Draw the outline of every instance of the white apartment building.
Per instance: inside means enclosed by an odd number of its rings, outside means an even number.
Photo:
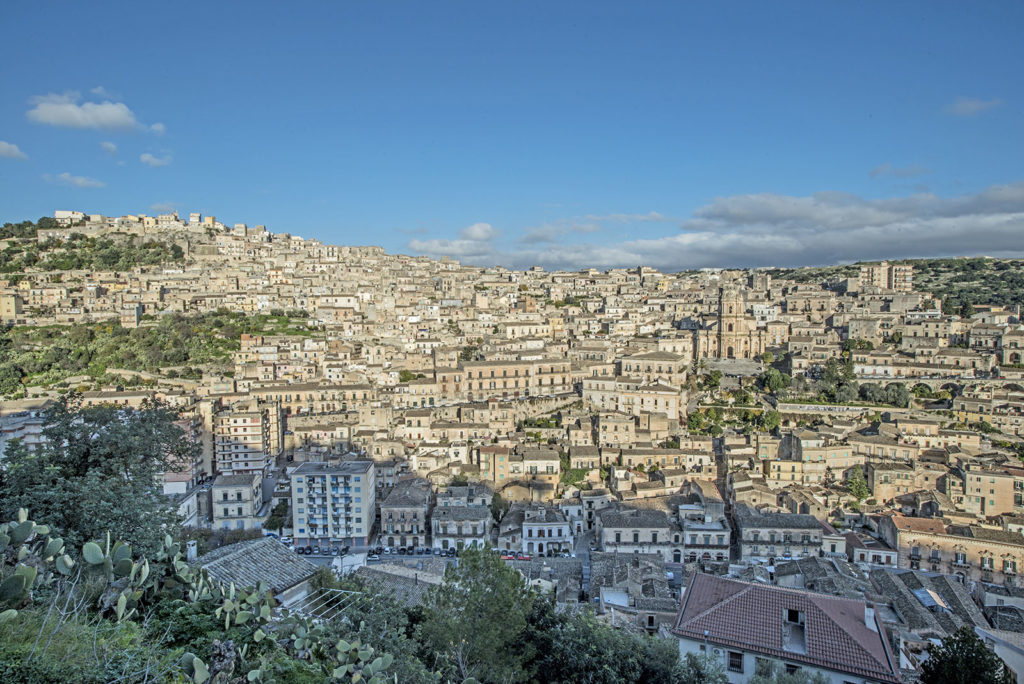
[[[355,460],[333,465],[323,462],[305,462],[291,473],[291,509],[293,513],[293,536],[296,546],[318,546],[322,549],[344,545],[363,546],[368,543],[375,517],[375,463],[369,460]]]
[[[279,416],[271,415],[273,406],[264,405],[256,400],[246,400],[214,414],[214,448],[215,468],[219,474],[231,474],[256,472],[263,473],[273,462],[280,448],[275,446],[274,433],[280,426]]]
[[[230,475],[219,475],[212,485],[212,528],[217,529],[258,529],[262,527],[261,511],[263,507],[262,484],[262,473],[239,473]]]

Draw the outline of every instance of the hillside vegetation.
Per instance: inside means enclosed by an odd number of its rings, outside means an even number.
[[[231,352],[239,349],[241,334],[266,335],[312,335],[314,331],[306,327],[306,312],[276,312],[272,314],[249,315],[219,310],[211,313],[191,315],[173,314],[162,316],[135,329],[127,329],[114,322],[33,327],[28,326],[0,328],[0,394],[8,398],[22,396],[25,386],[51,386],[74,376],[87,375],[97,381],[111,381],[115,378],[105,377],[109,368],[145,372],[157,372],[169,367],[184,367],[184,377],[199,377],[204,366],[226,371],[230,366]]]
[[[958,312],[964,304],[975,305],[1013,305],[1024,304],[1024,259],[997,259],[984,257],[899,260],[890,263],[908,263],[914,266],[914,290],[931,293],[943,301],[945,311],[949,313]],[[794,269],[773,269],[769,272],[775,277],[791,279],[800,282],[822,282],[858,276],[859,272],[859,263],[821,267],[810,267]]]
[[[0,230],[0,239],[6,240],[6,244],[0,252],[0,273],[19,276],[27,269],[39,269],[47,271],[59,271],[89,269],[111,271],[126,271],[138,266],[153,266],[184,261],[184,251],[176,244],[153,240],[137,242],[131,236],[114,234],[98,238],[88,237],[69,228],[67,240],[51,240],[41,243],[36,239],[38,230],[58,227],[50,220],[40,219],[37,223],[25,222],[17,224],[6,223]]]

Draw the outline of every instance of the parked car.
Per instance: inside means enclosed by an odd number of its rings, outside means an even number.
[[[504,552],[506,553],[502,553],[501,558],[503,560],[515,560],[515,555],[511,554],[512,553]]]
[[[455,557],[456,555],[456,549],[454,548],[451,548],[447,549],[446,554],[449,557]]]
[[[443,553],[442,549],[438,548],[434,548],[432,553],[436,556],[440,556],[444,554]]]
[[[417,552],[416,547],[412,546],[408,546],[406,550],[407,555],[415,555]]]
[[[383,554],[387,555],[391,554],[391,550],[390,547],[384,547],[382,551]]]
[[[339,549],[336,547],[332,547],[331,550],[331,555],[334,556],[338,556],[339,554]]]
[[[350,552],[351,548],[349,545],[346,545],[342,547],[341,552],[342,554],[346,554]]]
[[[305,553],[305,547],[295,547],[295,549],[294,549],[297,554],[301,555]]]
[[[379,561],[381,556],[375,553],[372,553],[367,556],[367,560],[368,562],[373,561]]]
[[[405,555],[406,553],[406,548],[404,547],[399,547],[398,550],[398,554],[401,555]]]
[[[291,544],[293,541],[292,537],[288,536],[283,536],[279,539],[282,543],[287,544]]]
[[[319,545],[314,545],[312,548],[311,554],[314,555],[320,555],[321,551],[321,549]]]

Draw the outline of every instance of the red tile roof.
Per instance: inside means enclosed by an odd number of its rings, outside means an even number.
[[[692,576],[673,633],[680,637],[738,649],[895,684],[901,681],[893,656],[876,620],[877,633],[864,623],[865,602],[756,583],[749,583],[698,573]],[[798,610],[804,614],[806,654],[784,649],[783,641],[784,622],[788,610]]]

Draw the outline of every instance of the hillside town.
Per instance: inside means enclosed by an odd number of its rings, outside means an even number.
[[[290,572],[289,591],[325,564],[379,581],[410,605],[468,548],[489,548],[569,612],[588,604],[610,625],[678,643],[680,652],[715,656],[733,682],[745,682],[764,659],[823,675],[830,682],[899,682],[913,676],[929,646],[968,626],[1016,673],[1024,673],[1024,533],[1024,328],[1018,306],[979,305],[956,311],[916,286],[911,263],[864,262],[851,277],[808,283],[783,270],[704,270],[666,273],[650,268],[575,271],[515,270],[386,253],[379,247],[339,246],[196,214],[105,216],[57,210],[53,226],[3,241],[2,249],[58,251],[91,240],[119,245],[166,244],[168,259],[123,270],[34,266],[0,276],[0,319],[10,332],[48,329],[70,338],[82,326],[131,337],[171,320],[214,322],[219,352],[131,366],[21,372],[0,404],[0,458],[11,443],[37,449],[44,441],[45,413],[63,396],[74,392],[81,404],[140,408],[154,401],[173,408],[197,458],[179,470],[163,473],[162,486],[188,528],[272,535],[215,551],[206,562],[220,568],[230,553],[260,553],[264,566]],[[268,329],[246,328],[243,321],[260,317]]]

